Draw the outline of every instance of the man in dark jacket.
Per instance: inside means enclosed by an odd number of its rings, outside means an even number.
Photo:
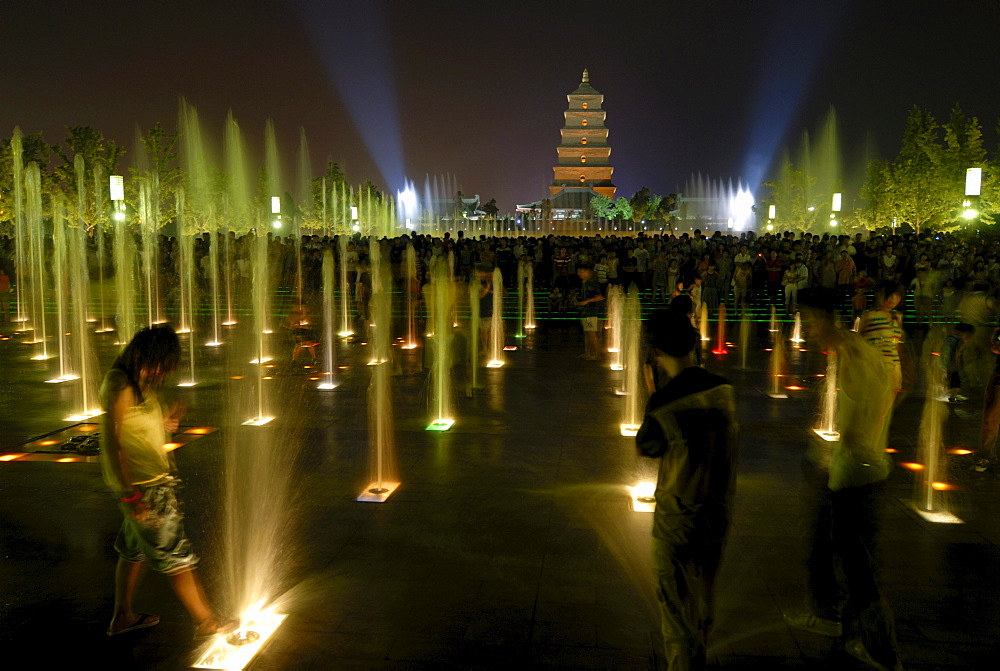
[[[730,518],[729,505],[734,488],[738,430],[733,387],[724,379],[692,364],[691,354],[699,337],[688,319],[675,312],[659,311],[651,319],[649,332],[652,359],[668,382],[649,399],[644,420],[637,436],[637,447],[643,456],[661,459],[655,493],[656,505],[653,530],[654,563],[658,576],[658,597],[667,668],[673,671],[705,669],[707,640],[712,621],[712,594]]]

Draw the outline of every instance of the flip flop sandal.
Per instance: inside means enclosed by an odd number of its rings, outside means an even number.
[[[116,636],[137,630],[155,626],[160,623],[160,618],[158,615],[148,614],[139,614],[139,619],[132,625],[121,630],[112,632],[110,629],[106,632],[109,637]]]

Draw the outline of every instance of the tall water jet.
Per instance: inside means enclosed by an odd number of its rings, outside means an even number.
[[[372,379],[368,391],[369,454],[370,483],[356,500],[380,503],[386,501],[399,485],[396,467],[390,381],[391,368],[389,364],[391,321],[391,275],[388,260],[376,239],[372,238],[370,245],[370,253],[372,285],[371,310],[372,316],[369,340],[373,353]]]
[[[699,326],[700,338],[703,343],[710,342],[710,332],[708,306],[703,301],[700,305],[699,320]]]
[[[334,381],[336,337],[335,315],[335,263],[332,250],[328,248],[323,252],[322,271],[323,294],[324,356],[325,369],[322,373],[323,378],[317,388],[327,390],[335,389],[336,385]]]
[[[726,338],[726,309],[724,303],[720,303],[718,311],[717,326],[717,345],[712,351],[713,354],[720,355],[728,354]]]
[[[401,349],[413,349],[417,347],[417,329],[416,304],[420,289],[420,284],[417,276],[416,251],[412,244],[408,244],[405,253],[405,270],[406,311],[407,339]]]
[[[623,299],[622,287],[613,284],[608,291],[608,323],[606,327],[608,331],[608,344],[607,349],[611,356],[610,369],[615,370],[623,370],[622,343]]]
[[[32,329],[27,308],[29,293],[27,289],[30,272],[28,268],[30,231],[25,211],[23,151],[22,133],[19,127],[14,127],[11,143],[13,166],[14,206],[14,217],[16,268],[15,298],[17,307],[16,321],[20,323],[23,330]]]
[[[784,343],[780,329],[776,333],[771,353],[771,357],[769,367],[769,390],[768,394],[771,398],[780,399],[787,398],[787,395],[782,388],[782,381],[784,373]]]
[[[255,358],[251,363],[256,364],[256,415],[244,422],[245,425],[261,426],[274,419],[269,413],[269,404],[265,389],[266,370],[264,364],[270,357],[266,354],[265,333],[268,312],[270,305],[270,278],[268,266],[268,237],[258,228],[253,241],[252,308],[253,320],[252,341]]]
[[[33,356],[33,360],[45,360],[49,358],[45,309],[46,283],[45,242],[42,215],[42,199],[40,173],[37,163],[31,162],[26,168],[25,179],[27,226],[29,231],[30,296],[32,317],[31,322],[34,332],[33,343],[41,345],[40,351]]]
[[[451,428],[455,421],[452,415],[451,403],[450,356],[452,327],[450,323],[452,318],[454,285],[449,279],[449,272],[440,262],[435,268],[432,279],[433,285],[433,298],[434,336],[432,340],[434,357],[430,378],[430,392],[429,396],[431,421],[426,430],[445,431]]]
[[[739,331],[740,365],[740,370],[747,370],[748,364],[748,355],[750,343],[751,329],[751,322],[748,310],[744,307],[742,312]]]
[[[108,333],[115,329],[108,327],[107,318],[108,313],[105,294],[105,272],[107,265],[107,252],[105,234],[106,216],[105,193],[106,177],[103,167],[100,163],[96,163],[93,168],[95,213],[94,222],[94,231],[96,247],[96,258],[98,274],[98,307],[100,324],[97,329],[96,333]],[[85,232],[86,226],[81,227]]]
[[[773,304],[770,309],[769,331],[772,333],[776,333],[779,329],[778,328],[776,310],[776,308]]]
[[[471,397],[473,390],[481,388],[480,381],[480,363],[479,359],[480,353],[481,330],[480,299],[481,283],[476,273],[472,273],[469,286],[470,323],[469,334],[469,380],[467,394]]]
[[[116,314],[116,323],[118,338],[118,344],[124,347],[132,338],[136,331],[137,323],[135,315],[135,254],[134,237],[127,224],[123,200],[116,199],[113,194],[112,199],[116,202],[116,211],[114,223],[114,246],[115,280],[117,297]],[[122,188],[119,180],[117,189]],[[112,176],[112,183],[116,178]]]
[[[67,265],[68,261],[65,235],[66,217],[63,193],[56,191],[51,198],[53,257],[52,275],[56,306],[56,329],[59,377],[49,382],[59,382],[78,379],[72,374],[67,340],[69,335],[66,331],[67,314],[67,299],[70,294],[70,288],[67,281]]]
[[[189,230],[189,221],[185,211],[185,192],[183,188],[178,188],[176,195],[177,225],[179,252],[177,266],[177,273],[179,281],[180,315],[180,328],[177,333],[188,335],[187,340],[188,378],[177,386],[196,386],[195,368],[196,364],[194,325],[194,304],[195,280],[193,246],[193,236]]]
[[[503,351],[505,339],[503,315],[503,279],[500,267],[495,267],[492,276],[493,300],[493,312],[491,320],[489,348],[489,359],[486,367],[497,368],[502,367],[505,362]]]
[[[790,340],[792,343],[799,344],[803,343],[804,339],[802,335],[802,325],[800,312],[795,312],[793,331]]]
[[[212,340],[206,343],[206,346],[215,347],[222,344],[220,329],[222,319],[221,315],[220,294],[220,279],[219,244],[216,232],[218,229],[216,220],[212,217],[210,221],[211,225],[210,234],[207,238],[208,242],[209,272],[209,289],[211,297],[212,315]],[[264,328],[265,320],[255,315],[257,322]],[[262,234],[258,231],[257,238],[261,238]]]
[[[822,439],[828,441],[838,441],[840,437],[836,423],[837,401],[837,375],[838,371],[836,353],[831,351],[827,353],[826,358],[827,363],[821,405],[821,411],[818,425],[812,430]]]
[[[526,278],[525,282],[526,286],[526,306],[524,324],[524,329],[529,330],[536,329],[535,316],[534,276],[532,262],[526,262]]]
[[[645,402],[642,371],[643,359],[641,355],[641,337],[642,329],[640,301],[637,287],[633,283],[624,302],[623,329],[624,360],[623,387],[625,399],[625,406],[620,431],[623,436],[635,436],[641,423]]]
[[[237,322],[234,312],[233,297],[233,274],[235,266],[233,258],[232,242],[228,229],[222,232],[223,260],[223,270],[226,301],[226,319],[220,323],[224,326],[235,326]]]
[[[519,259],[518,263],[516,279],[518,300],[518,308],[517,317],[518,317],[516,338],[525,338],[524,327],[526,320],[526,315],[525,311],[526,305],[525,287],[526,281],[526,264],[523,259]]]
[[[97,366],[92,346],[90,331],[88,327],[88,293],[83,290],[72,291],[72,327],[73,336],[72,347],[75,357],[74,369],[79,379],[76,389],[75,400],[75,411],[66,421],[79,421],[102,414],[97,393],[96,374]],[[87,254],[86,229],[82,226],[69,231],[69,284],[74,287],[85,287],[89,285],[89,275],[87,265]]]
[[[350,301],[351,291],[348,272],[348,234],[344,233],[338,236],[340,265],[340,302],[341,328],[338,335],[341,337],[348,337],[354,334],[351,319]]]
[[[945,403],[942,399],[946,398],[944,371],[931,361],[926,366],[926,386],[925,399],[918,431],[918,464],[903,464],[914,472],[915,491],[911,506],[922,518],[930,522],[954,524],[962,523],[961,519],[948,509],[947,492],[954,487],[943,481],[947,478],[946,465],[943,458],[943,427],[947,411]]]

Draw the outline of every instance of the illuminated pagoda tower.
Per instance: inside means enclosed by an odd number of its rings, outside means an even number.
[[[565,123],[561,131],[561,143],[557,149],[558,161],[554,169],[554,182],[549,186],[551,196],[555,197],[562,193],[586,190],[614,198],[616,187],[611,181],[613,169],[610,163],[611,148],[608,144],[608,130],[605,125],[606,113],[602,108],[604,96],[590,85],[588,70],[584,69],[580,86],[567,96],[568,108],[564,114]]]
[[[606,113],[602,108],[604,96],[590,85],[589,72],[585,68],[579,86],[567,96],[568,107],[564,114],[564,124],[561,130],[561,142],[557,148],[557,164],[553,167],[554,178],[549,187],[550,195],[542,200],[518,206],[518,212],[527,219],[534,220],[539,231],[585,231],[593,221],[589,206],[590,199],[598,193],[614,200],[616,188],[612,181],[613,168],[610,163],[611,148],[608,144],[608,130],[605,125]]]

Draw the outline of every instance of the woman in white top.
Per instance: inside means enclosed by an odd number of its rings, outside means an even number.
[[[174,407],[164,416],[156,391],[176,368],[180,357],[180,345],[175,332],[168,326],[158,326],[140,330],[115,362],[102,384],[101,464],[105,482],[116,494],[124,519],[114,546],[119,555],[115,583],[115,610],[106,634],[113,636],[159,624],[159,616],[132,611],[132,597],[147,566],[167,576],[173,589],[195,622],[195,638],[203,638],[234,630],[236,623],[219,619],[208,604],[195,569],[198,559],[183,529],[183,517],[174,491],[181,481],[172,474],[165,447],[168,437],[179,425],[182,409]]]

